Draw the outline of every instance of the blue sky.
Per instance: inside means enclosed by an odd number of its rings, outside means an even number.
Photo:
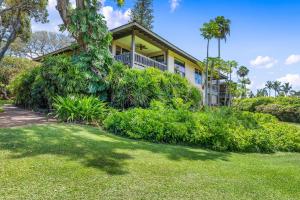
[[[232,21],[231,28],[231,34],[226,43],[222,42],[222,55],[223,59],[237,60],[240,65],[246,65],[250,70],[249,76],[252,82],[250,87],[254,92],[258,88],[262,88],[267,80],[279,80],[282,82],[290,82],[294,89],[300,90],[300,0],[154,0],[154,14],[155,18],[154,27],[154,31],[177,46],[198,58],[202,60],[206,54],[206,41],[202,39],[199,30],[202,24],[217,16],[223,15]],[[129,10],[134,5],[134,0],[126,0],[125,6],[121,9],[116,7],[113,0],[104,0],[103,5],[102,12],[106,18],[109,27],[112,28],[118,26],[127,22],[129,18]],[[59,16],[55,8],[56,0],[49,0],[49,15],[50,23],[42,25],[38,24],[33,24],[33,30],[39,30],[58,31],[57,25],[61,23]],[[216,42],[212,42],[211,56],[217,56]]]

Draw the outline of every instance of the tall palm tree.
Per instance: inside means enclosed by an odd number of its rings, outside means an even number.
[[[269,93],[269,98],[271,95],[271,91],[273,88],[273,82],[271,81],[267,81],[265,85],[265,86],[269,91],[268,95]]]
[[[264,89],[258,89],[257,92],[256,96],[259,97],[269,96],[268,95],[268,93],[266,88],[262,88]]]
[[[248,68],[244,66],[240,66],[237,72],[237,74],[240,78],[241,77],[240,83],[241,81],[243,92],[242,97],[245,97],[247,90],[246,85],[251,83],[249,79],[245,77],[248,75],[249,71],[249,69]]]
[[[232,60],[231,61],[227,61],[229,62],[227,63],[229,67],[229,83],[233,82],[232,81],[232,75],[233,69],[236,69],[238,65],[238,63],[236,61]],[[229,89],[229,91],[227,91],[227,87],[226,88],[226,92],[229,93],[229,97],[228,106],[231,106],[232,95],[231,88],[232,87],[228,87]]]
[[[217,16],[214,20],[214,21],[218,26],[218,30],[214,36],[218,41],[218,57],[220,60],[221,56],[221,40],[225,40],[226,43],[227,39],[227,35],[228,37],[230,34],[230,27],[231,21],[223,16]],[[220,97],[219,93],[220,85],[219,79],[217,80],[218,96],[218,104],[220,101]],[[217,72],[220,74],[220,71]]]
[[[213,38],[216,33],[218,27],[216,23],[212,21],[208,22],[210,23],[204,23],[202,27],[200,29],[201,34],[203,38],[207,40],[207,53],[206,58],[205,75],[205,80],[204,78],[205,84],[205,105],[208,105],[208,74],[209,56],[209,52],[210,42],[212,38]]]
[[[274,81],[273,84],[273,88],[275,92],[275,96],[276,98],[277,94],[279,94],[281,87],[281,82],[277,81]]]
[[[289,93],[292,89],[292,85],[291,87],[290,83],[285,83],[281,86],[281,90],[284,92],[285,96],[288,96]]]

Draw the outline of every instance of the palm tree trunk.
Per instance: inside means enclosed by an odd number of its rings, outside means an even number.
[[[212,92],[213,78],[214,63],[214,60],[213,60],[211,65],[210,80],[210,88],[209,103],[210,108],[212,105]]]
[[[231,104],[232,94],[231,93],[231,89],[229,86],[229,100],[228,105],[230,108]],[[231,69],[232,71],[232,67],[230,64],[230,75],[229,73],[230,79],[229,77],[230,81],[229,83],[231,84],[232,77],[232,73]]]
[[[208,65],[209,51],[209,47],[210,41],[208,38],[207,43],[207,58],[206,62],[205,75],[205,105],[207,106],[209,104],[208,101]]]
[[[220,69],[218,69],[218,73],[217,88],[217,104],[220,105],[220,80],[219,82],[220,74]],[[220,60],[221,56],[221,40],[222,39],[218,38],[218,57]]]

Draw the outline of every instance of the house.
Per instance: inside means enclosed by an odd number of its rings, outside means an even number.
[[[147,29],[134,21],[111,30],[113,38],[112,44],[110,48],[111,52],[115,59],[133,68],[143,69],[149,67],[155,67],[163,71],[168,71],[172,73],[177,73],[188,80],[193,85],[201,91],[203,90],[203,70],[199,65],[201,62],[196,58],[177,47],[152,31]],[[212,104],[218,105],[218,87],[214,84],[212,88]],[[66,48],[56,51],[50,54],[57,54],[69,51],[71,51],[71,47],[66,47]],[[37,58],[34,60],[38,60],[41,58]]]

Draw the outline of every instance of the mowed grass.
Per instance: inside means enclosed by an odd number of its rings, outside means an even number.
[[[0,199],[117,199],[236,199],[300,199],[300,153],[257,154],[223,153],[183,146],[155,144],[123,138],[108,134],[96,128],[76,125],[56,124],[0,129]]]

